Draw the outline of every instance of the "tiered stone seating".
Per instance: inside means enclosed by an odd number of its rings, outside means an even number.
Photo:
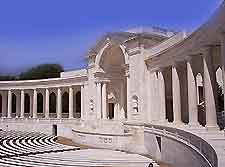
[[[17,156],[34,154],[45,153],[63,151],[75,150],[79,149],[78,147],[66,146],[55,142],[56,138],[56,137],[35,132],[31,132],[1,131],[0,134],[0,158]]]
[[[97,150],[91,149],[81,150],[77,147],[63,145],[56,142],[57,137],[36,132],[29,132],[7,131],[0,131],[0,166],[3,167],[37,167],[53,167],[66,166],[70,167],[74,166],[79,167],[89,167],[93,166],[104,167],[108,166],[119,167],[125,166],[128,167],[143,167],[148,166],[149,163],[153,163],[155,167],[159,166],[152,160],[142,156],[135,154],[128,154],[123,152],[106,150]]]

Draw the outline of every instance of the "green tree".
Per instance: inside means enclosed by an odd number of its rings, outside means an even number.
[[[40,79],[55,78],[60,77],[60,72],[64,71],[62,66],[58,64],[43,64],[39,65],[30,69],[29,69],[26,71],[20,74],[19,79],[21,80],[25,80]]]
[[[0,81],[7,81],[16,80],[16,77],[14,76],[7,75],[4,75],[0,76]]]

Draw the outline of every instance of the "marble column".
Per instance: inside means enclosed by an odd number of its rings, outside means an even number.
[[[33,114],[33,93],[29,93],[30,103],[30,109],[29,118],[32,118]]]
[[[3,92],[2,95],[2,117],[6,117],[7,115],[7,96],[6,92]]]
[[[60,119],[61,119],[62,115],[62,103],[61,90],[59,87],[57,90],[57,118]]]
[[[69,119],[72,119],[73,117],[73,88],[71,87],[69,87]]]
[[[159,113],[160,111],[159,116],[160,122],[164,123],[165,121],[166,123],[166,102],[165,87],[165,82],[164,78],[163,73],[164,72],[160,71],[158,73],[158,82],[159,90],[158,88],[159,94]]]
[[[152,120],[152,116],[151,112],[153,107],[152,104],[153,106],[152,101],[152,73],[150,69],[147,74],[147,85],[146,89],[147,91],[148,109],[146,117],[146,120],[149,124]]]
[[[101,95],[101,83],[99,82],[96,83],[97,96],[96,101],[97,99],[97,104],[96,108],[97,112],[96,110],[97,114],[97,119],[101,119],[102,111],[102,105],[101,98],[102,100]]]
[[[84,97],[85,99],[84,95],[85,91],[84,93],[85,89],[84,91],[84,85],[81,85],[81,118],[82,120],[85,119],[85,112],[84,105],[85,107],[84,101]]]
[[[130,73],[128,68],[126,71],[126,75],[127,89],[127,118],[130,122],[131,118],[132,120],[131,115],[131,103],[130,88]]]
[[[37,91],[35,88],[33,91],[33,118],[36,119],[37,117]]]
[[[103,119],[107,119],[107,85],[104,81],[104,83],[102,83],[102,117]]]
[[[121,108],[119,112],[118,107],[117,108],[117,112],[119,116],[120,121],[121,120],[124,120],[125,118],[125,108],[124,110],[125,104],[125,91],[124,82],[122,82],[120,86],[120,103],[121,107],[119,108]]]
[[[149,82],[149,98],[150,96],[149,106],[150,110],[148,116],[148,121],[153,122],[158,122],[160,118],[160,105],[162,104],[159,104],[160,97],[159,94],[160,92],[159,87],[158,76],[156,71],[151,71],[149,75],[150,75]]]
[[[8,90],[8,108],[7,117],[10,118],[12,117],[12,94],[11,90]]]
[[[114,106],[114,120],[118,120],[122,119],[118,117],[120,117],[119,111],[120,113],[120,107],[118,103],[115,103]]]
[[[45,93],[45,118],[48,119],[49,119],[49,97],[50,99],[49,94],[49,90],[50,89],[46,88]]]
[[[16,94],[16,117],[19,118],[20,116],[21,110],[20,105],[21,107],[20,103],[21,105],[21,96],[20,92]]]
[[[191,62],[189,59],[186,63],[187,67],[187,72],[188,88],[188,105],[189,121],[189,125],[194,126],[199,126],[198,119],[198,114],[197,101],[196,82],[192,67]]]
[[[20,99],[20,118],[24,118],[24,113],[25,99],[25,95],[24,90],[21,90],[20,95],[21,99],[20,97],[21,101]]]
[[[74,109],[73,118],[74,116],[74,112],[75,114],[75,118],[77,118],[77,106],[76,99],[77,101],[76,96],[77,90],[75,89],[76,90],[72,90],[74,91],[73,102],[73,111]]]
[[[213,129],[218,128],[217,122],[216,109],[216,92],[215,88],[216,84],[216,78],[215,71],[213,65],[213,61],[212,48],[210,47],[206,47],[208,48],[204,48],[204,52],[202,57],[203,61],[204,75],[204,84],[205,100],[206,118],[206,125],[207,129]]]
[[[180,124],[182,123],[181,118],[181,100],[180,83],[180,79],[178,73],[177,68],[174,64],[174,66],[172,66],[172,84],[173,100],[173,106],[174,122],[176,124]]]

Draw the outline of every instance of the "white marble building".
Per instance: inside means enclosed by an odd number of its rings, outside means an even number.
[[[217,107],[216,81],[224,88],[225,64],[225,3],[223,2],[213,16],[204,24],[191,34],[183,32],[173,32],[158,28],[142,29],[134,29],[127,32],[110,33],[101,38],[94,47],[90,49],[86,57],[88,61],[87,68],[75,71],[63,72],[60,78],[52,79],[21,81],[10,81],[0,82],[1,127],[11,129],[35,130],[65,136],[71,138],[78,143],[103,148],[107,148],[151,155],[157,160],[177,166],[204,166],[221,167],[225,166],[225,141],[224,132],[219,130],[216,111]],[[69,104],[65,104],[65,98],[69,99]],[[203,104],[206,110],[199,110]]]

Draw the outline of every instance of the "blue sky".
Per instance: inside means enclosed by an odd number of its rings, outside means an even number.
[[[145,26],[157,26],[177,30],[183,30],[192,31],[206,21],[218,6],[221,0],[0,0],[0,73],[9,73],[14,74],[37,64],[46,63],[59,63],[67,70],[84,67],[86,63],[84,57],[87,49],[94,45],[96,39],[106,32],[127,30],[134,27]]]

